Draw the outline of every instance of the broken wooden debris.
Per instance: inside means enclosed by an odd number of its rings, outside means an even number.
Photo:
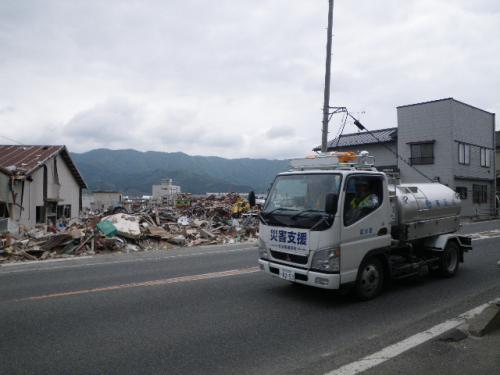
[[[162,249],[217,244],[229,244],[256,238],[258,234],[258,210],[243,213],[234,211],[234,204],[240,200],[239,195],[231,194],[225,197],[191,198],[188,204],[176,208],[168,207],[154,207],[131,213],[119,213],[107,216],[96,215],[65,223],[58,223],[54,233],[42,225],[32,229],[20,227],[19,233],[6,233],[0,237],[0,262],[34,260],[114,252],[133,252],[143,250]]]

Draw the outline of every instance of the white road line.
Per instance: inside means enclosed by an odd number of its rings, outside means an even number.
[[[160,256],[130,259],[111,261],[96,262],[49,267],[42,267],[45,265],[45,261],[38,262],[34,261],[31,265],[38,265],[41,267],[30,268],[26,268],[15,270],[2,271],[2,268],[7,265],[3,265],[0,269],[0,275],[35,271],[56,270],[76,268],[82,267],[101,266],[130,263],[154,261],[159,261],[167,259],[184,258],[206,255],[226,254],[246,251],[249,250],[256,250],[256,247],[246,247],[237,249],[202,252],[164,256]],[[63,260],[72,260],[83,259],[84,257],[79,258],[66,258]],[[19,266],[22,266],[26,263],[14,263]],[[95,259],[97,258],[91,256],[86,258],[91,258]]]
[[[352,375],[360,373],[376,366],[405,352],[438,336],[446,332],[463,324],[467,320],[481,313],[485,308],[489,306],[491,302],[479,306],[464,313],[453,319],[448,320],[429,329],[414,335],[359,360],[348,364],[325,374],[326,375]]]
[[[44,264],[57,263],[61,262],[74,261],[78,261],[84,259],[89,259],[94,257],[92,256],[88,255],[86,256],[70,257],[66,258],[62,258],[50,259],[43,260],[23,261],[22,263],[16,262],[2,264],[1,267],[8,267],[23,266],[37,264],[39,265]]]
[[[479,232],[470,233],[466,235],[468,235],[475,241],[487,239],[491,239],[500,237],[500,229],[490,229],[492,230],[488,230]]]
[[[27,297],[16,300],[17,302],[24,301],[33,301],[72,296],[95,293],[142,287],[146,287],[182,283],[203,280],[215,279],[234,276],[244,275],[259,272],[259,267],[252,267],[250,268],[229,270],[196,275],[182,276],[170,278],[123,284],[95,288],[70,291]]]
[[[472,241],[476,242],[477,241],[485,240],[490,239],[495,239],[500,237],[500,233],[499,235],[492,236],[478,235],[471,235]]]

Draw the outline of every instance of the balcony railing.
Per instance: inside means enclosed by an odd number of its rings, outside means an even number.
[[[47,199],[52,200],[59,200],[60,196],[60,192],[61,186],[58,184],[49,184],[47,188]]]

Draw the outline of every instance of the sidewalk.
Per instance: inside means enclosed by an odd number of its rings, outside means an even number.
[[[485,304],[477,307],[461,315],[465,319],[462,324],[449,329],[437,336],[400,354],[395,356],[368,370],[364,374],[374,375],[411,374],[472,374],[476,375],[489,374],[500,374],[500,298]],[[426,333],[431,334],[432,329]]]
[[[324,375],[355,375],[360,373],[372,375],[421,374],[500,374],[500,298],[495,298],[459,315],[383,348],[364,357],[329,372]]]
[[[432,374],[449,375],[462,374],[487,375],[500,374],[500,329],[481,338],[460,335],[454,331],[420,346],[363,373],[367,375],[387,375],[400,374],[411,375]]]

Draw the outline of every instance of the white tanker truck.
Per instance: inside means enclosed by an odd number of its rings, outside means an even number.
[[[446,186],[438,183],[390,184],[387,175],[373,168],[373,158],[365,151],[358,155],[351,153],[334,153],[291,161],[292,169],[277,176],[272,184],[264,207],[260,215],[259,244],[259,268],[268,274],[293,282],[328,289],[353,288],[360,299],[371,299],[379,294],[388,280],[412,277],[429,271],[447,277],[455,276],[464,257],[464,253],[472,249],[471,238],[457,233],[459,226],[460,200],[456,193]]]

